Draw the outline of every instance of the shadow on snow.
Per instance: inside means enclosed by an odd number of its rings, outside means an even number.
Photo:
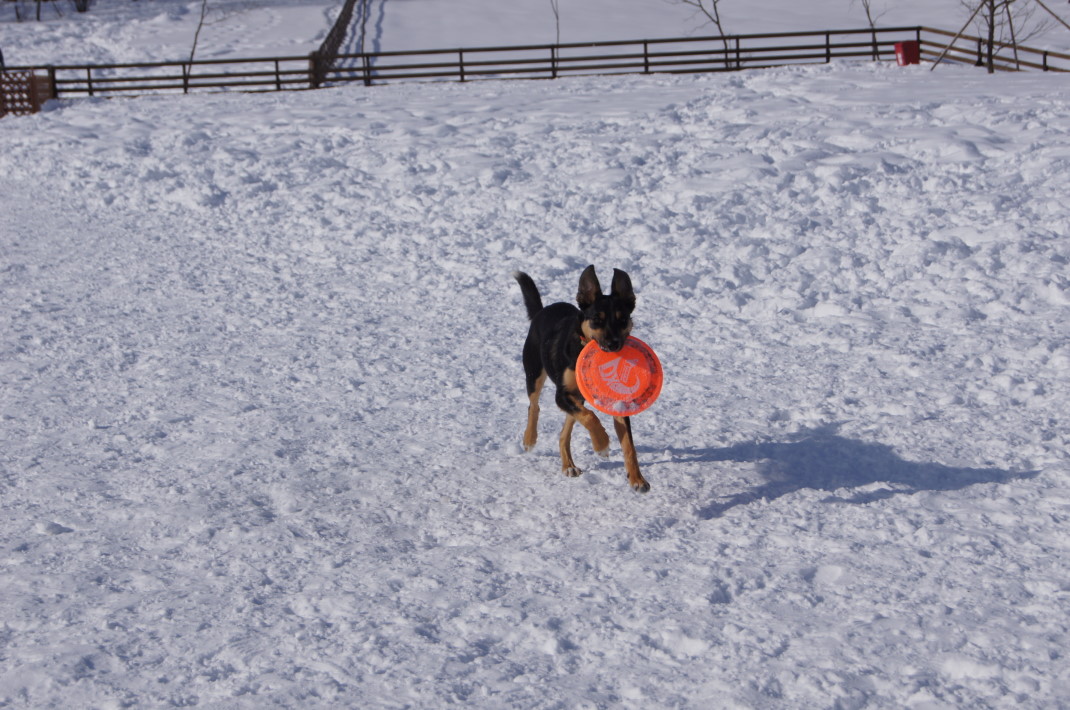
[[[718,518],[734,507],[763,499],[771,500],[804,489],[823,490],[833,492],[887,482],[892,488],[858,492],[847,497],[831,495],[825,502],[867,503],[922,491],[952,491],[978,484],[997,483],[1034,478],[1040,471],[1013,472],[994,468],[962,468],[933,463],[910,462],[897,455],[890,446],[853,440],[836,435],[830,428],[801,433],[797,439],[788,443],[746,443],[724,448],[693,451],[694,457],[682,460],[709,462],[754,462],[766,482],[756,487],[708,505],[698,512],[702,519]]]

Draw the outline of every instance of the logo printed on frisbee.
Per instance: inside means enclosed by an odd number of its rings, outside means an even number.
[[[638,391],[642,384],[638,376],[632,377],[632,371],[637,363],[618,357],[605,364],[599,366],[599,374],[602,380],[614,393],[624,396],[631,395]],[[634,384],[630,385],[624,383],[634,380]]]
[[[596,409],[612,416],[631,416],[648,408],[659,396],[662,384],[662,371],[660,362],[652,349],[641,340],[630,336],[621,350],[617,352],[604,352],[593,339],[584,348],[577,359],[576,372],[578,386],[586,401]]]

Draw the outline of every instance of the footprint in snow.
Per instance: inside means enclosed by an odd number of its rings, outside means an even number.
[[[74,532],[74,529],[55,522],[50,522],[46,523],[40,523],[35,527],[39,533],[49,535],[58,535],[66,533]]]

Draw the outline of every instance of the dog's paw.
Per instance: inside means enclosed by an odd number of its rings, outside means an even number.
[[[582,470],[577,467],[573,466],[563,470],[564,475],[568,477],[578,477],[582,474]]]
[[[629,482],[633,490],[639,493],[648,493],[650,490],[650,486],[648,482],[642,479],[638,480],[640,481],[634,482]]]
[[[595,450],[595,453],[600,457],[607,460],[610,456],[610,449],[608,445],[603,449],[599,450]]]

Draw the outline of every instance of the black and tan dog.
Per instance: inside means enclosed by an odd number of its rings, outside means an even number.
[[[543,307],[541,297],[531,277],[521,271],[513,274],[520,285],[531,325],[523,350],[523,362],[529,399],[528,420],[523,442],[525,450],[531,450],[536,443],[540,393],[548,375],[556,387],[556,403],[567,415],[559,440],[563,472],[568,476],[578,476],[582,473],[571,456],[571,435],[575,422],[579,421],[589,431],[595,452],[604,457],[608,457],[609,437],[595,413],[588,409],[577,385],[575,367],[582,348],[592,339],[606,352],[617,352],[624,346],[632,326],[631,315],[635,306],[635,296],[629,276],[623,271],[615,269],[609,295],[603,294],[593,266],[587,266],[580,278],[576,306],[562,302]],[[622,450],[629,483],[635,491],[646,492],[651,488],[640,472],[629,417],[614,417],[614,425]]]

